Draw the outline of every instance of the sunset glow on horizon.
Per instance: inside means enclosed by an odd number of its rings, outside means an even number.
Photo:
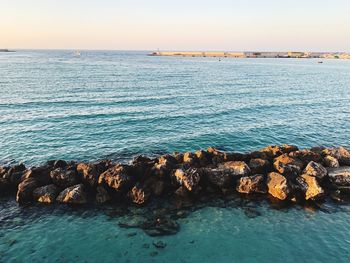
[[[69,1],[65,0],[4,0],[0,5],[0,48],[6,48],[15,49],[19,48],[66,49],[98,49],[121,50],[154,50],[158,48],[162,50],[233,50],[280,51],[291,50],[314,51],[350,51],[350,2],[343,0],[328,1],[324,0],[296,1],[280,1],[274,0],[260,1],[256,0],[238,1],[221,0],[215,1],[167,1],[155,0],[143,1],[139,0],[121,1],[104,0],[100,1],[86,0]]]

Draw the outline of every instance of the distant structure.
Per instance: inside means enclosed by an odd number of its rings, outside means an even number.
[[[350,53],[340,53],[312,52],[289,51],[287,52],[228,52],[212,51],[206,52],[192,51],[194,52],[188,51],[160,51],[159,50],[148,55],[153,56],[170,56],[193,57],[220,57],[243,58],[319,58],[324,59],[350,59]]]

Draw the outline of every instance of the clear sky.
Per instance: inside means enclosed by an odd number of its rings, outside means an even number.
[[[222,50],[226,51],[263,50],[285,51],[290,50],[313,51],[350,51],[350,0],[202,0],[178,0],[174,1],[160,0],[0,0],[0,48],[47,48],[70,49],[108,49],[131,50],[154,50],[158,48],[162,50]]]

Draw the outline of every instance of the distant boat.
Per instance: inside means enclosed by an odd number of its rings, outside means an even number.
[[[319,64],[322,64],[324,62],[322,61],[318,61]]]
[[[78,49],[76,52],[75,50],[74,56],[77,57],[81,57],[81,53]]]

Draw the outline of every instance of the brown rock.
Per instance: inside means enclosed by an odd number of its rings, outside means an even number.
[[[213,185],[221,189],[228,189],[233,187],[233,178],[231,174],[230,173],[226,173],[223,169],[215,168],[203,168],[201,171],[201,172],[208,182]]]
[[[344,147],[340,147],[336,149],[335,149],[334,153],[334,157],[338,159],[340,165],[346,166],[350,166],[350,153],[348,149]]]
[[[332,183],[333,184],[337,186],[350,186],[350,166],[342,166],[344,167],[334,168],[328,168],[328,176],[330,180]]]
[[[303,173],[303,174],[315,177],[319,179],[323,179],[326,175],[327,177],[327,172],[326,168],[325,168],[320,164],[313,161],[311,161],[306,167]]]
[[[324,191],[319,185],[317,181],[315,176],[308,175],[306,174],[302,174],[301,176],[296,179],[296,180],[299,184],[300,185],[302,190],[305,195],[305,200],[314,200],[319,199],[324,196]]]
[[[58,195],[59,191],[58,187],[53,184],[49,184],[51,185],[48,185],[36,188],[33,192],[33,197],[35,201],[43,203],[47,203],[49,204],[54,203]]]
[[[181,185],[182,185],[188,189],[188,191],[192,191],[198,186],[200,179],[200,175],[197,169],[196,168],[192,168],[190,169],[185,171],[182,169],[177,169],[174,174],[174,176],[179,183]]]
[[[50,172],[50,176],[52,180],[53,183],[58,186],[64,188],[77,184],[79,180],[78,177],[77,173],[75,169],[69,169],[69,170],[61,168],[58,168]]]
[[[18,189],[16,197],[16,201],[19,203],[24,203],[32,201],[32,196],[34,189],[35,189],[39,186],[38,185],[37,181],[33,178],[30,178],[26,179],[18,185]]]
[[[33,167],[25,172],[23,176],[23,179],[32,178],[36,179],[39,184],[42,185],[47,185],[51,183],[52,183],[52,181],[50,175],[51,170],[51,166],[47,165],[39,167]]]
[[[241,193],[247,193],[245,194],[256,193],[266,193],[267,191],[265,181],[265,179],[263,175],[258,175],[257,173],[257,175],[246,177],[242,177],[237,181],[237,185],[236,190]]]
[[[207,165],[211,163],[211,154],[206,151],[202,150],[198,150],[200,151],[196,151],[195,154],[196,158],[198,161],[199,166],[201,166],[202,167]]]
[[[301,150],[297,151],[294,151],[289,153],[289,156],[293,158],[301,160],[303,164],[304,165],[306,166],[309,162],[313,161],[316,162],[321,163],[323,159],[321,155],[317,153],[313,152],[309,150]]]
[[[217,164],[225,161],[225,153],[221,151],[218,150],[218,149],[211,147],[210,146],[207,150],[207,151],[212,157],[212,163],[216,165]]]
[[[98,183],[101,184],[99,185],[104,184],[115,190],[119,192],[122,191],[127,191],[130,189],[132,182],[133,184],[134,179],[130,173],[130,167],[126,165],[123,165],[119,164],[115,166],[110,168],[106,171],[100,175]]]
[[[268,192],[274,197],[278,199],[283,200],[287,199],[290,192],[290,189],[288,185],[286,177],[280,174],[275,172],[272,172],[268,174],[267,181]]]
[[[270,169],[271,164],[270,163],[268,160],[264,159],[257,158],[255,159],[251,159],[249,163],[249,166],[251,170],[252,174],[263,174],[267,173]]]
[[[324,163],[326,167],[335,168],[336,168],[340,166],[338,160],[334,157],[330,155],[328,155],[324,157]]]
[[[287,175],[299,175],[302,170],[303,165],[301,161],[297,159],[295,159],[291,157],[286,154],[284,154],[274,159],[274,163],[273,165],[276,170],[277,171],[282,174]]]
[[[111,200],[111,197],[107,190],[102,186],[97,186],[96,189],[96,202],[102,204],[102,203],[106,203],[107,201]]]
[[[71,186],[62,191],[58,196],[56,200],[57,201],[62,203],[77,204],[83,204],[87,202],[87,198],[83,184],[79,184],[77,185]]]
[[[221,164],[217,167],[220,169],[221,169],[225,170],[223,171],[230,174],[234,177],[236,178],[237,177],[249,176],[251,172],[249,167],[245,162],[241,161],[230,161]]]
[[[13,189],[13,187],[8,179],[4,178],[0,178],[0,196],[2,196],[12,191]]]
[[[152,191],[152,193],[156,196],[161,196],[164,191],[165,185],[163,180],[156,180],[150,187]]]
[[[291,145],[286,144],[282,145],[271,145],[259,151],[265,153],[270,158],[275,158],[283,154],[284,154],[299,150],[298,149],[298,147]]]
[[[107,170],[110,164],[110,162],[106,161],[98,161],[100,162],[90,163],[79,163],[77,166],[77,171],[82,177],[82,181],[92,187],[96,187],[98,183],[98,179],[100,175],[101,174]]]
[[[150,191],[149,193],[148,189],[138,185],[135,185],[131,190],[129,193],[129,196],[132,201],[133,202],[137,204],[144,204],[148,200],[150,196]]]
[[[183,158],[183,163],[185,163],[189,165],[193,165],[195,164],[197,160],[197,156],[193,153],[189,152],[185,152],[187,153],[184,153]]]
[[[166,155],[159,157],[157,163],[154,164],[154,169],[153,167],[154,174],[160,177],[166,177],[170,176],[172,170],[176,167],[177,163],[177,159],[174,157],[170,155]]]

